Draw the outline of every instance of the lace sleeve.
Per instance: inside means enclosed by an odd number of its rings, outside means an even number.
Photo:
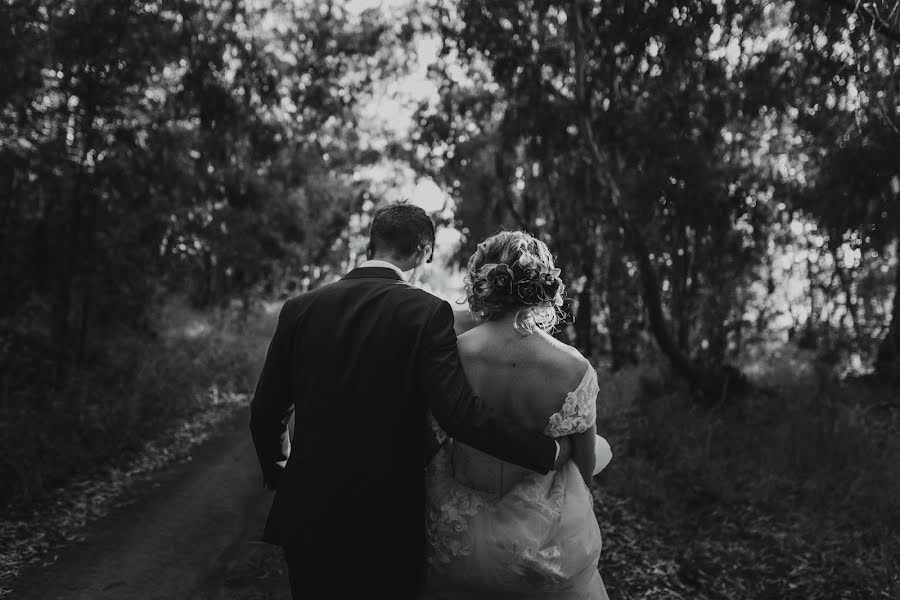
[[[551,416],[544,431],[545,435],[553,437],[558,437],[586,431],[596,423],[596,400],[599,389],[596,373],[593,368],[589,368],[582,383],[574,391],[569,392],[561,409]]]

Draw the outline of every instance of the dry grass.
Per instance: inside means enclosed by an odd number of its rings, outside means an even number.
[[[896,433],[900,411],[891,389],[834,383],[823,385],[796,377],[802,370],[785,368],[782,360],[765,383],[778,392],[729,400],[713,410],[698,408],[686,393],[657,372],[636,368],[605,378],[598,429],[610,440],[616,457],[597,480],[601,494],[597,513],[609,540],[602,565],[610,588],[620,587],[619,597],[760,598],[859,598],[900,597],[900,570],[894,557],[900,554],[900,472],[895,465],[900,449]],[[637,565],[663,557],[672,562],[649,573]]]
[[[245,393],[253,389],[276,317],[258,313],[243,321],[232,309],[205,315],[173,301],[160,312],[156,321],[162,334],[154,339],[123,331],[92,347],[90,359],[63,389],[52,389],[45,380],[31,378],[17,387],[0,413],[4,434],[0,441],[0,475],[5,483],[0,494],[0,506],[21,506],[40,500],[45,493],[95,469],[103,469],[108,460],[140,452],[145,442],[163,431],[174,419],[189,417],[207,406],[208,390],[213,386],[223,393]],[[39,354],[30,360],[42,360]]]

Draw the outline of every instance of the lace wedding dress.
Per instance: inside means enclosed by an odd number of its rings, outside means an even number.
[[[601,549],[600,530],[594,514],[592,496],[574,462],[570,460],[562,469],[542,475],[499,460],[463,444],[449,441],[430,464],[427,480],[428,501],[427,522],[427,575],[423,599],[442,600],[520,598],[604,600],[608,597],[597,567]],[[554,438],[588,430],[595,422],[598,387],[595,370],[589,368],[578,388],[568,394],[560,410],[549,418],[544,433]],[[447,435],[433,422],[439,437]]]

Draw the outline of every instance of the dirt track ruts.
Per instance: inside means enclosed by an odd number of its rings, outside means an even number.
[[[132,493],[132,502],[115,509],[107,516],[87,526],[83,534],[85,539],[62,550],[53,565],[30,567],[12,584],[13,593],[6,597],[24,600],[209,600],[235,597],[226,587],[229,569],[254,552],[273,552],[257,542],[271,498],[270,493],[262,489],[258,467],[245,419],[229,423],[227,430],[191,452],[191,460],[166,467]],[[273,584],[279,591],[269,597],[281,597],[280,589],[287,591],[285,578],[274,577],[272,582],[259,582],[272,593]]]

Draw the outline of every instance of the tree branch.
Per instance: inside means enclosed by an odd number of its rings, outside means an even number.
[[[856,15],[868,26],[874,31],[895,42],[900,44],[900,26],[892,26],[892,24],[881,18],[876,9],[868,7],[869,3],[865,3],[860,0],[826,0],[827,3],[845,10],[847,13]]]
[[[651,330],[661,349],[675,367],[696,389],[708,392],[713,388],[706,376],[679,348],[668,326],[662,307],[659,278],[650,256],[650,251],[641,232],[623,202],[620,188],[613,172],[620,173],[622,169],[620,156],[613,150],[612,154],[604,154],[594,135],[592,109],[585,83],[585,49],[584,45],[583,0],[573,0],[572,28],[574,48],[574,63],[576,100],[580,113],[580,129],[589,154],[587,160],[593,167],[596,179],[607,188],[608,198],[606,213],[624,233],[624,238],[638,264],[642,289]]]
[[[516,206],[508,185],[508,174],[504,160],[503,155],[506,146],[503,143],[496,153],[494,159],[495,175],[501,187],[501,197],[505,206],[520,228],[524,229],[528,229],[530,225]]]

